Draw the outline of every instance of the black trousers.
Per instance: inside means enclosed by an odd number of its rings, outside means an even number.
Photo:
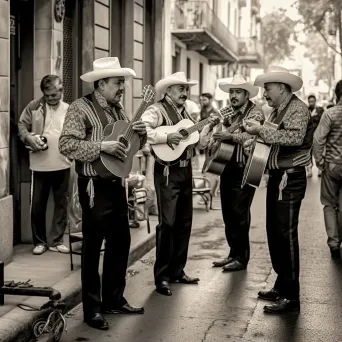
[[[250,208],[252,203],[255,191],[253,187],[246,185],[241,189],[241,184],[243,176],[244,167],[239,165],[236,161],[232,161],[227,164],[221,176],[220,188],[221,198],[222,213],[225,226],[225,232],[227,241],[230,248],[229,257],[233,258],[238,261],[246,265],[248,264],[250,256],[249,234],[251,218]]]
[[[266,202],[267,210],[266,224],[269,250],[273,268],[278,276],[274,287],[287,299],[299,300],[299,294],[300,290],[299,281],[299,253],[298,230],[298,225],[300,209],[302,201],[305,195],[307,181],[305,167],[298,167],[296,172],[287,173],[287,183],[285,187],[282,191],[282,198],[279,198],[279,188],[284,172],[279,170],[270,170],[267,192],[267,198]]]
[[[31,225],[32,229],[33,243],[36,247],[38,244],[56,246],[63,243],[63,237],[67,224],[67,218],[68,192],[70,173],[70,168],[61,170],[45,172],[34,171],[32,172],[31,195]],[[51,188],[52,188],[54,199],[54,213],[51,231],[51,235],[47,239],[46,224],[46,212],[48,200]]]
[[[171,279],[178,279],[184,275],[184,269],[187,261],[188,247],[191,233],[193,204],[192,203],[192,172],[191,163],[186,167],[171,166],[169,171],[168,182],[166,186],[166,178],[163,174],[164,166],[156,162],[154,172],[154,179],[158,205],[159,215],[159,223],[156,228],[156,261],[154,267],[155,284],[157,284],[163,281],[168,281]]]
[[[86,319],[95,313],[100,312],[101,308],[119,308],[127,302],[123,296],[126,283],[126,272],[130,246],[130,233],[128,219],[128,210],[125,190],[120,181],[116,181],[94,180],[94,206],[90,207],[89,196],[87,192],[89,180],[85,178],[78,178],[79,197],[82,210],[82,228],[83,234],[82,257],[81,271],[82,277],[82,293],[84,317]],[[103,265],[102,286],[102,302],[101,299],[101,284],[98,270],[99,264],[101,246],[105,238],[105,249]]]

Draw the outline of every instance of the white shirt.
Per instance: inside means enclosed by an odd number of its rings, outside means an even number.
[[[66,157],[62,155],[59,151],[58,144],[59,138],[61,134],[64,122],[66,113],[69,106],[66,102],[61,101],[59,107],[55,110],[51,108],[46,104],[46,116],[45,121],[44,130],[42,135],[46,137],[47,141],[48,149],[44,151],[34,152],[30,152],[30,169],[33,171],[41,171],[45,172],[52,171],[56,171],[66,169],[71,167],[71,161]]]

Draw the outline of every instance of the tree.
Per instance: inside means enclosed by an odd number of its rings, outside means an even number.
[[[325,41],[320,34],[316,32],[308,33],[306,40],[304,44],[308,51],[305,53],[305,57],[309,58],[315,67],[316,81],[323,80],[330,88],[332,85],[331,83],[334,72],[334,66],[335,56],[332,52],[327,46]]]
[[[298,0],[296,3],[299,14],[302,16],[304,25],[307,32],[317,32],[329,47],[338,54],[342,55],[342,19],[341,15],[342,9],[342,0]],[[339,48],[336,48],[335,39],[330,37],[337,34],[339,35]]]
[[[273,63],[280,63],[288,57],[290,57],[295,47],[290,41],[291,37],[294,37],[295,31],[295,27],[297,22],[289,18],[286,14],[286,10],[282,9],[273,12],[266,15],[262,18],[261,35],[262,42],[264,49],[264,61],[266,66],[267,66]]]

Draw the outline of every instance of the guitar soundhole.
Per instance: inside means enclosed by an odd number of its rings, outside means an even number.
[[[184,139],[188,138],[188,134],[187,130],[183,129],[182,128],[179,132],[183,137]]]
[[[129,148],[129,143],[126,138],[122,137],[120,137],[119,140],[119,142],[123,144],[127,150],[128,146]]]

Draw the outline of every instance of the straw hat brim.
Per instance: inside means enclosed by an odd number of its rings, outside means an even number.
[[[80,76],[81,79],[86,82],[93,82],[97,81],[101,79],[113,77],[121,77],[119,76],[126,77],[132,77],[136,76],[136,75],[135,71],[129,68],[117,68],[115,69],[109,69],[97,70],[91,71]]]
[[[292,92],[296,92],[300,90],[302,88],[303,84],[303,80],[298,76],[285,72],[270,72],[257,76],[254,83],[255,86],[264,87],[265,83],[281,83],[288,84],[291,88]]]
[[[225,82],[223,82],[218,84],[219,88],[223,91],[229,93],[230,89],[242,89],[248,91],[250,96],[250,99],[256,97],[259,92],[259,88],[255,86],[248,82],[241,84],[233,84]]]
[[[187,85],[190,87],[194,86],[198,84],[198,81],[182,81],[178,79],[169,78],[165,78],[157,82],[155,88],[157,93],[165,93],[167,88],[173,85]]]

